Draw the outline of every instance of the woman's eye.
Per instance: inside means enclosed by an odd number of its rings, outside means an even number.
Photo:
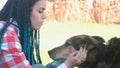
[[[43,10],[40,10],[37,12],[42,13],[43,13]]]
[[[38,12],[41,13],[43,13],[44,12],[44,8],[39,8]]]

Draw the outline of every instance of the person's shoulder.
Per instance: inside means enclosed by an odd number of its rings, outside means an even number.
[[[12,31],[16,30],[16,25],[15,27],[12,23],[10,26],[9,25],[7,29],[8,31]],[[1,29],[5,26],[6,22],[7,21],[0,21],[0,29]]]
[[[0,21],[0,29],[2,29],[6,22],[7,21]]]

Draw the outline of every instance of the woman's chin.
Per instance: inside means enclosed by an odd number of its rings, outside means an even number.
[[[30,28],[33,30],[39,30],[41,28],[39,27],[37,28]]]

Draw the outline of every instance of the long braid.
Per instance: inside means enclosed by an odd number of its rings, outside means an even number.
[[[35,36],[36,36],[36,41],[37,41],[37,43],[35,47],[36,50],[36,55],[38,56],[36,58],[37,58],[37,61],[41,63],[42,63],[40,58],[40,47],[39,46],[40,46],[40,34],[39,33],[41,32],[39,30],[36,30],[36,33]],[[37,35],[36,35],[37,34]]]
[[[31,35],[33,39],[32,45],[33,45],[34,52],[33,57],[33,61],[34,59],[35,63],[42,63],[41,59],[40,58],[40,45],[39,47],[40,43],[40,36],[39,32],[40,34],[39,30],[33,30],[32,33],[32,35]],[[36,58],[36,62],[35,60]]]
[[[31,47],[30,42],[30,36],[28,36],[28,33],[30,33],[30,31],[28,31],[29,28],[27,16],[27,7],[25,6],[23,8],[25,12],[24,11],[25,19],[24,17],[25,20],[23,21],[27,23],[24,23],[24,42],[23,51],[24,51],[26,56],[29,62],[30,60],[30,55],[29,57],[30,53],[29,54],[30,50],[30,45]],[[25,2],[25,0],[24,1],[24,5],[26,4],[27,5]],[[27,43],[26,44],[26,42],[27,42]]]
[[[28,61],[31,62],[32,62],[30,58],[31,57],[30,54],[31,49],[30,51],[31,46],[30,41],[31,43],[30,34],[30,20],[28,16],[30,14],[28,13],[29,11],[27,7],[27,3],[26,0],[19,0],[17,1],[22,1],[18,3],[22,3],[18,5],[20,6],[18,7],[21,7],[21,5],[22,4],[23,7],[19,9],[21,9],[21,11],[18,11],[18,14],[20,17],[18,17],[19,22],[20,20],[19,26],[20,24],[20,29],[19,27],[20,31],[20,37],[21,35],[20,39],[22,46],[22,50],[25,54]],[[19,14],[19,12],[22,12],[22,14],[20,15]],[[21,15],[25,15],[23,16],[21,16]],[[23,23],[24,23],[24,24],[23,25]],[[24,30],[24,31],[23,32],[23,30]]]

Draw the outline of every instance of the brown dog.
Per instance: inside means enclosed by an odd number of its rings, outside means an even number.
[[[60,61],[64,61],[68,56],[70,54],[75,51],[80,49],[80,47],[86,47],[86,48],[88,51],[86,61],[82,64],[76,67],[81,68],[95,68],[97,64],[94,64],[98,62],[99,61],[95,59],[99,59],[101,57],[98,57],[101,51],[101,49],[98,41],[92,37],[87,35],[76,35],[78,36],[74,36],[66,40],[66,42],[62,45],[53,49],[49,51],[48,52],[49,56],[54,60],[59,62]]]

